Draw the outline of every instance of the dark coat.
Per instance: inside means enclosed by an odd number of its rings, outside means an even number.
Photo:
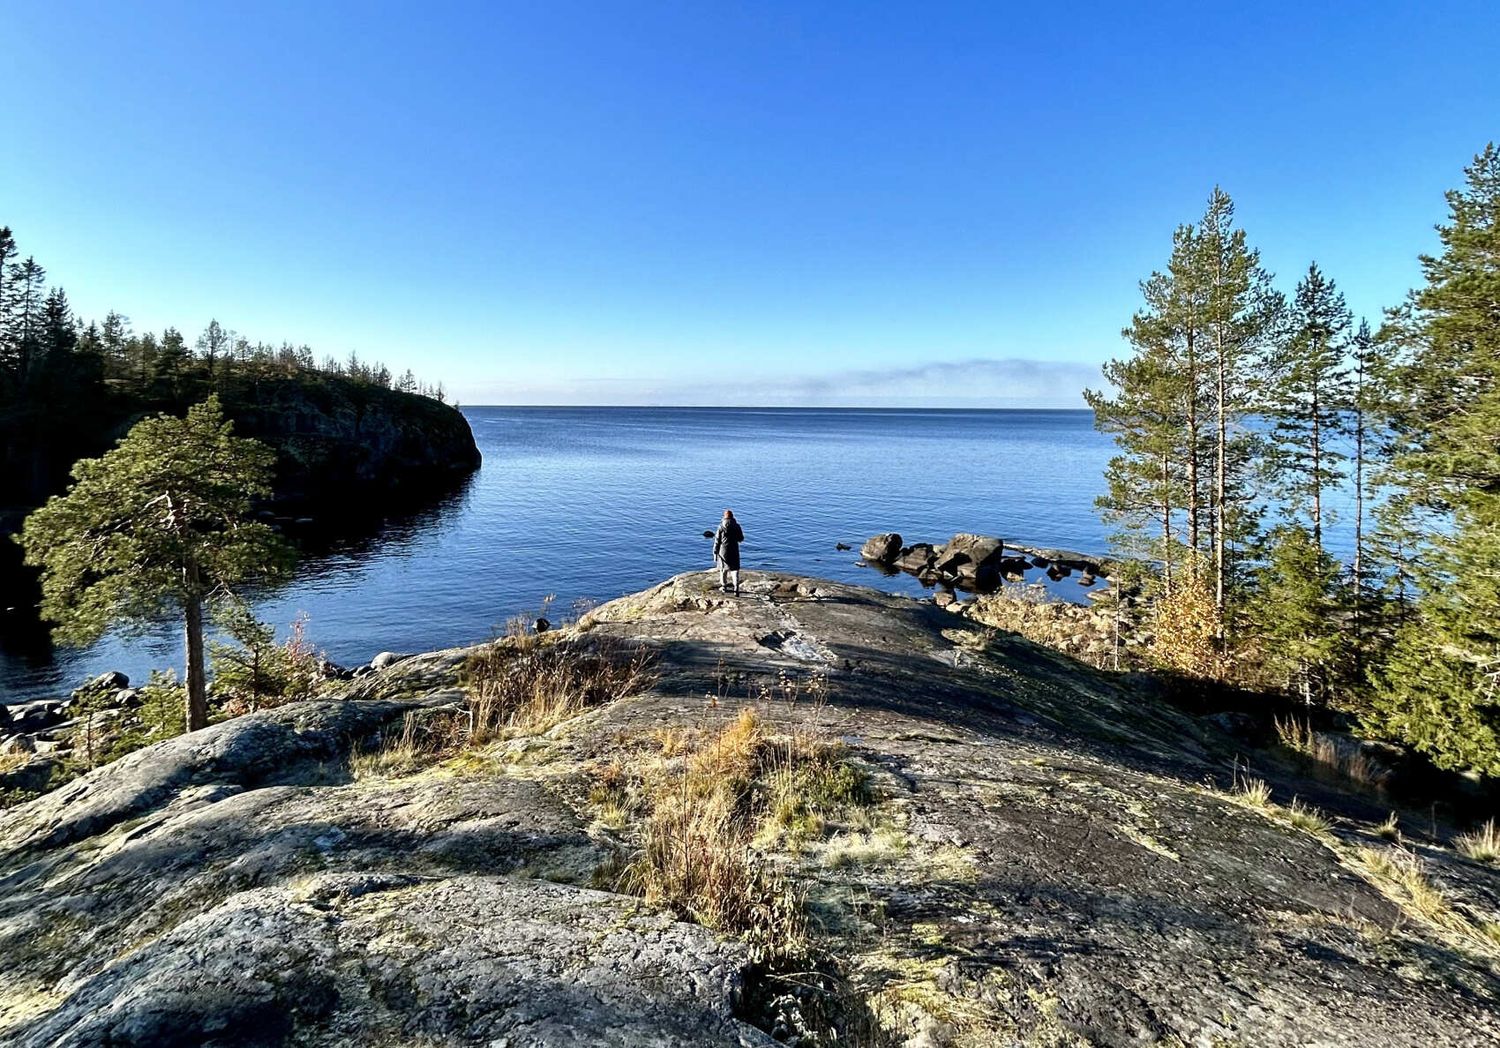
[[[722,521],[715,535],[714,542],[714,556],[716,565],[723,570],[739,570],[740,566],[739,544],[744,541],[744,534],[737,520],[730,518]]]

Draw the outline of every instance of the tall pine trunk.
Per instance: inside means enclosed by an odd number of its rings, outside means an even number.
[[[1312,495],[1312,535],[1314,544],[1319,552],[1323,552],[1321,509],[1321,441],[1320,412],[1321,408],[1318,383],[1315,376],[1312,387],[1311,422],[1311,445],[1312,469],[1311,473]]]
[[[1187,512],[1188,545],[1195,554],[1200,550],[1200,535],[1199,512],[1201,499],[1200,492],[1199,467],[1198,374],[1194,329],[1190,328],[1187,334],[1186,347],[1188,367],[1187,434],[1187,461],[1189,486]],[[1189,571],[1196,576],[1198,559],[1196,555],[1189,560]]]
[[[1215,578],[1215,605],[1218,633],[1222,635],[1226,596],[1225,576],[1226,560],[1225,551],[1227,527],[1226,514],[1227,468],[1227,367],[1222,331],[1218,338],[1219,342],[1216,365],[1216,461],[1212,512],[1216,521],[1213,545],[1213,558]]]
[[[1170,479],[1170,458],[1164,454],[1162,458],[1163,526],[1163,577],[1166,596],[1171,597],[1173,590],[1172,527],[1171,521],[1172,513]]]
[[[204,659],[203,618],[203,599],[200,575],[196,563],[184,567],[184,628],[187,700],[186,711],[186,730],[191,732],[207,726],[206,677]]]

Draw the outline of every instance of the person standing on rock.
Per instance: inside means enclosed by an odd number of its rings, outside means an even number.
[[[743,530],[730,509],[726,509],[715,535],[713,548],[715,563],[720,575],[721,590],[728,592],[732,589],[735,595],[739,595],[739,577],[740,563],[739,546],[744,540]]]

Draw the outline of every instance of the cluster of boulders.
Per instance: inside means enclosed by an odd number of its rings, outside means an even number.
[[[67,749],[70,733],[91,719],[95,722],[116,720],[141,703],[138,691],[130,687],[128,676],[118,672],[107,672],[76,689],[66,699],[40,700],[11,705],[0,705],[0,754],[31,753],[48,754]]]
[[[1031,569],[1040,569],[1054,582],[1078,572],[1080,585],[1091,586],[1100,578],[1109,579],[1114,566],[1107,560],[1070,551],[1020,545],[989,536],[959,532],[940,547],[924,542],[905,545],[901,534],[891,532],[874,535],[861,548],[861,557],[867,564],[908,572],[928,585],[943,585],[979,592],[993,591],[1004,582],[1023,582]]]
[[[58,766],[72,754],[81,732],[91,740],[102,740],[114,734],[114,729],[142,704],[140,695],[124,674],[112,671],[98,676],[73,691],[67,698],[44,700],[0,706],[0,757],[9,758],[0,769],[0,794],[11,790],[33,792],[46,787]]]

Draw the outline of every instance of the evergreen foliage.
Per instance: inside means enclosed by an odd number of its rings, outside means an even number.
[[[1306,522],[1314,546],[1322,548],[1324,522],[1332,519],[1323,496],[1343,479],[1341,467],[1346,457],[1339,449],[1348,429],[1348,418],[1354,400],[1348,355],[1348,333],[1353,319],[1341,294],[1314,262],[1296,288],[1291,311],[1289,336],[1268,390],[1263,411],[1274,421],[1267,465],[1272,488],[1280,498],[1282,512],[1289,520]]]
[[[231,404],[250,398],[260,384],[277,377],[315,386],[334,376],[362,387],[396,387],[385,365],[365,363],[352,354],[347,363],[330,361],[320,369],[309,346],[251,343],[213,319],[192,345],[180,330],[132,333],[129,318],[113,310],[97,323],[75,317],[64,289],[48,286],[45,269],[33,258],[22,258],[10,228],[0,228],[0,511],[32,507],[64,486],[68,468],[79,458],[97,455],[133,420],[158,410],[179,413],[217,391]],[[409,371],[399,385],[400,391],[445,401],[444,390],[420,383]]]
[[[1377,671],[1370,726],[1416,745],[1443,766],[1500,774],[1500,151],[1491,143],[1466,170],[1466,185],[1447,194],[1450,221],[1439,227],[1442,253],[1421,258],[1425,282],[1389,320],[1389,336],[1405,355],[1397,374],[1396,447],[1389,474],[1402,491],[1398,532],[1420,551],[1411,570],[1417,587],[1414,612],[1401,624],[1386,664]]]
[[[1464,187],[1448,193],[1449,220],[1439,228],[1442,252],[1422,258],[1424,281],[1376,332],[1354,321],[1334,281],[1311,264],[1287,306],[1233,220],[1233,203],[1217,188],[1200,222],[1177,230],[1169,265],[1142,284],[1144,304],[1125,333],[1133,354],[1104,368],[1111,390],[1086,394],[1099,428],[1113,435],[1120,453],[1110,463],[1101,512],[1121,527],[1120,551],[1154,563],[1155,660],[1177,672],[1264,682],[1305,699],[1358,709],[1368,730],[1413,745],[1444,767],[1500,774],[1500,153],[1492,143],[1466,169]],[[1323,548],[1334,487],[1352,494],[1354,550],[1347,569]],[[1261,538],[1258,519],[1269,511],[1283,522]],[[1200,552],[1208,568],[1191,568]]]
[[[28,563],[42,569],[43,615],[54,622],[58,639],[77,644],[91,643],[116,624],[148,624],[172,612],[184,621],[188,731],[207,724],[203,639],[203,607],[210,594],[279,572],[290,555],[272,529],[251,519],[252,500],[269,495],[274,460],[271,452],[258,442],[234,437],[213,396],[180,418],[164,415],[144,420],[102,458],[81,460],[74,466],[72,487],[29,515],[19,538]]]
[[[305,638],[305,618],[300,617],[293,623],[291,637],[284,643],[276,643],[276,629],[256,618],[248,605],[238,598],[230,597],[217,602],[213,610],[213,621],[227,639],[210,642],[210,658],[213,671],[215,700],[222,712],[231,716],[311,697],[321,679],[317,656]]]
[[[1256,573],[1257,584],[1248,602],[1247,616],[1262,655],[1264,672],[1281,688],[1300,697],[1308,704],[1329,699],[1339,672],[1339,662],[1347,650],[1342,633],[1340,565],[1322,549],[1313,533],[1299,523],[1275,527],[1265,540],[1268,556]]]

